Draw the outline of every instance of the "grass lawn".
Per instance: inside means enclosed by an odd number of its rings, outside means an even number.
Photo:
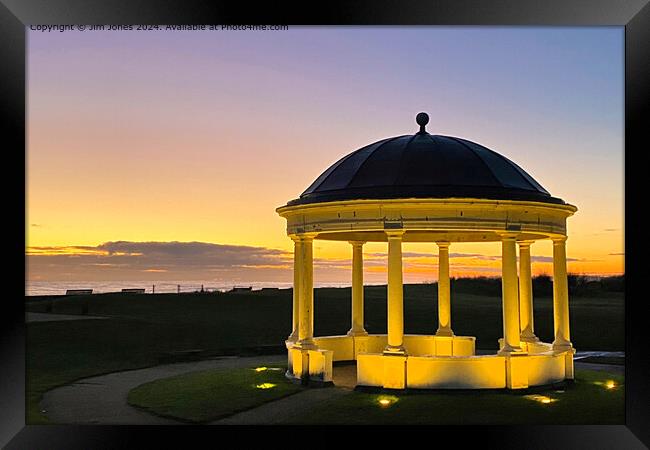
[[[624,394],[623,377],[589,370],[577,370],[575,383],[559,390],[550,388],[538,389],[523,393],[513,391],[431,392],[396,394],[387,391],[384,395],[358,392],[320,404],[293,422],[299,424],[413,424],[417,425],[446,424],[623,424],[625,419],[624,412]],[[603,383],[610,379],[617,385],[609,390]],[[540,402],[544,397],[551,399],[550,403]],[[383,399],[387,406],[383,406],[378,402]],[[542,396],[533,399],[532,395]]]
[[[588,370],[577,370],[575,383],[559,388],[535,388],[525,392],[509,391],[449,391],[396,393],[388,390],[383,393],[367,393],[355,391],[346,396],[315,404],[313,409],[291,420],[291,424],[413,424],[420,425],[445,424],[624,424],[624,380],[621,376]],[[162,379],[139,386],[129,392],[128,403],[159,415],[193,423],[205,423],[291,394],[304,389],[284,378],[284,370],[256,372],[251,368],[210,370]],[[274,387],[267,389],[255,388],[262,383],[274,383]],[[615,387],[607,388],[607,381],[614,381]]]
[[[192,423],[205,423],[242,411],[253,408],[267,402],[291,395],[303,389],[300,385],[292,383],[284,377],[285,367],[267,365],[267,370],[257,371],[253,368],[221,369],[201,371],[158,380],[138,386],[129,392],[128,403],[154,414]]]
[[[26,328],[27,340],[26,363],[27,424],[47,423],[47,419],[39,411],[38,404],[43,392],[78,379],[121,370],[140,368],[159,364],[161,356],[170,352],[202,348],[205,355],[218,354],[229,348],[230,354],[242,354],[246,348],[257,346],[277,346],[280,353],[291,326],[292,293],[290,289],[237,293],[211,294],[98,294],[87,296],[53,297],[26,297],[26,311],[45,312],[49,301],[53,299],[52,313],[80,314],[86,301],[89,315],[106,316],[107,320],[86,320],[28,323]],[[624,350],[624,300],[621,292],[597,292],[589,296],[570,298],[571,340],[578,350]],[[452,280],[452,326],[456,334],[476,336],[478,349],[497,349],[497,339],[502,336],[502,315],[499,289],[487,296],[457,288]],[[350,326],[350,288],[315,288],[315,335],[345,334]],[[431,284],[405,285],[405,332],[433,334],[437,327],[436,286]],[[366,286],[365,291],[365,311],[366,329],[371,333],[386,333],[386,286]],[[552,341],[553,326],[551,297],[539,295],[535,299],[535,328],[539,337],[546,342]]]

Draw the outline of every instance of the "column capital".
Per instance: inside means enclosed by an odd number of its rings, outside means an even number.
[[[450,247],[451,243],[447,241],[437,241],[436,243],[439,248],[443,249],[447,249]]]
[[[292,235],[291,237],[296,243],[297,241],[304,242],[309,242],[313,241],[318,234],[319,233],[304,233],[300,234]]]
[[[361,247],[368,241],[348,241],[348,243],[352,245],[354,247]]]
[[[554,245],[559,245],[566,242],[568,237],[566,236],[559,236],[557,237],[553,237],[551,238],[553,242]]]
[[[387,236],[388,239],[401,239],[406,230],[401,229],[387,230],[385,229],[384,231]]]
[[[520,248],[527,248],[531,246],[535,241],[533,240],[517,240],[517,244],[518,244]]]

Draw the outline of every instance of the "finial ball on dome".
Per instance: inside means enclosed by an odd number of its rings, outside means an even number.
[[[420,131],[423,132],[425,131],[425,127],[428,123],[429,122],[429,118],[428,114],[424,112],[421,112],[416,115],[416,123],[421,126],[420,127]]]

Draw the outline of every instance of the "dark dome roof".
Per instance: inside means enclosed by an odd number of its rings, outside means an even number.
[[[563,200],[553,197],[538,183],[516,164],[503,156],[481,145],[461,138],[430,134],[424,129],[429,117],[421,112],[416,118],[421,130],[415,134],[393,137],[370,144],[343,157],[324,172],[295,200],[289,201],[289,205],[345,200],[370,199],[419,198],[473,198],[503,200],[520,200],[564,204]]]

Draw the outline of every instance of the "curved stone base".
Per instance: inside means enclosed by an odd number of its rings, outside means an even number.
[[[475,337],[451,336],[404,335],[405,355],[391,355],[382,353],[388,341],[386,335],[369,335],[365,336],[333,336],[313,338],[319,349],[302,349],[287,343],[290,364],[287,373],[289,378],[328,383],[332,381],[332,361],[357,360],[357,385],[381,387],[391,389],[495,389],[502,388],[517,389],[550,384],[573,379],[573,361],[574,349],[558,351],[553,349],[552,345],[542,342],[526,343],[524,351],[510,354],[476,356],[474,350]]]
[[[516,389],[545,385],[573,379],[573,361],[574,349],[559,351],[553,350],[552,345],[540,342],[526,346],[527,351],[501,355],[467,356],[424,356],[408,355],[399,363],[400,370],[394,369],[397,363],[392,357],[379,353],[369,353],[359,354],[357,360],[357,384],[364,386],[375,386],[387,388],[439,389],[497,389],[501,388]]]

